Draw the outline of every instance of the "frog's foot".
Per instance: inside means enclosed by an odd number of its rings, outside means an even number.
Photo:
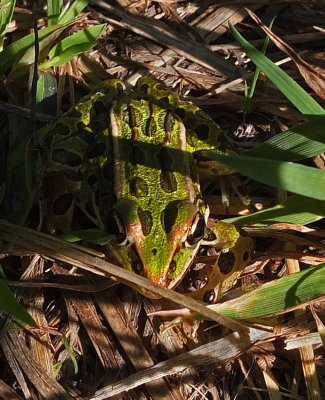
[[[196,280],[193,286],[199,288],[188,295],[209,304],[216,303],[226,291],[232,288],[241,273],[250,261],[253,248],[253,240],[244,232],[239,230],[233,225],[221,221],[217,222],[212,230],[207,232],[207,240],[202,244],[208,244],[221,249],[215,265],[208,265],[199,271],[199,275]]]

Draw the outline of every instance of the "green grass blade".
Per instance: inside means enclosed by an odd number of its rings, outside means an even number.
[[[229,24],[230,30],[234,37],[241,47],[252,60],[267,76],[298,110],[303,114],[309,117],[323,115],[325,114],[325,110],[303,89],[288,75],[242,37],[230,22]]]
[[[259,146],[247,152],[248,155],[258,157],[287,161],[297,161],[314,156],[323,152],[325,152],[325,116],[317,117],[296,126],[271,138]]]
[[[116,238],[116,236],[108,233],[99,229],[94,228],[90,228],[92,229],[77,230],[61,234],[60,238],[69,242],[74,242],[82,240],[84,240],[90,243],[96,244],[103,245],[107,244],[111,240]]]
[[[35,40],[34,32],[20,39],[4,48],[4,49],[0,54],[0,79],[3,78],[6,71],[21,54],[34,45],[34,38]],[[39,34],[39,42],[50,35],[53,35],[53,42],[61,33],[62,29],[67,26],[57,26],[45,28],[39,31],[38,36]]]
[[[311,267],[297,273],[285,276],[275,281],[269,282],[263,285],[259,288],[238,298],[212,307],[214,311],[231,318],[238,319],[246,319],[259,317],[270,314],[281,312],[289,308],[302,304],[325,295],[325,263],[318,266]]]
[[[47,3],[47,10],[48,26],[52,26],[57,24],[63,4],[63,0],[48,0]]]
[[[16,2],[15,0],[1,0],[0,3],[0,51],[4,50],[3,49],[3,44],[4,38],[13,15]]]
[[[63,65],[69,61],[75,56],[89,50],[96,45],[96,41],[106,27],[106,24],[103,24],[90,27],[78,32],[73,35],[66,38],[61,41],[55,46],[51,50],[49,54],[49,60],[39,65],[39,69],[46,69],[53,66],[59,66]]]
[[[0,279],[0,309],[18,320],[25,325],[33,326],[37,326],[34,320],[20,304],[15,297],[7,285]]]
[[[234,223],[239,226],[258,224],[264,224],[282,223],[282,222],[305,225],[309,224],[325,217],[325,201],[317,200],[311,198],[298,195],[292,195],[283,202],[273,207],[249,215],[238,217],[225,219],[224,221],[230,223]]]
[[[201,153],[211,160],[219,161],[242,174],[260,182],[286,190],[304,196],[324,201],[325,199],[325,192],[324,188],[325,180],[325,171],[315,168],[289,162],[258,158],[243,156],[237,156],[220,154],[210,151],[205,151]]]
[[[65,24],[70,22],[74,20],[88,4],[89,4],[90,0],[75,0],[68,9],[64,10],[61,14],[58,19],[58,23],[61,24]]]

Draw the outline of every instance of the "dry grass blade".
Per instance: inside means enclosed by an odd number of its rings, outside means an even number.
[[[155,366],[146,370],[133,375],[126,379],[108,386],[97,392],[91,400],[102,400],[132,389],[140,385],[162,377],[183,371],[191,366],[196,366],[209,364],[217,362],[224,363],[239,356],[241,354],[249,349],[254,343],[266,341],[273,339],[274,337],[273,333],[260,331],[255,329],[250,329],[245,341],[237,332],[231,334],[217,341],[206,344],[186,353],[155,365]]]
[[[123,10],[100,0],[95,0],[92,2],[110,12],[116,18],[104,17],[104,18],[114,24],[131,30],[131,31],[161,44],[162,43],[179,54],[207,68],[215,70],[228,77],[237,77],[242,75],[242,71],[210,50],[203,44],[195,41],[189,37],[183,37],[169,26],[159,21],[151,19],[147,19],[127,13]]]
[[[315,67],[308,63],[300,56],[295,52],[293,48],[286,43],[278,36],[266,26],[262,22],[258,17],[258,16],[251,11],[247,10],[252,19],[257,23],[276,45],[277,47],[288,55],[296,65],[306,82],[315,92],[320,98],[325,99],[325,76],[324,71],[318,70]]]
[[[35,231],[31,229],[21,227],[11,224],[4,220],[0,220],[0,235],[2,239],[13,245],[51,257],[62,262],[67,263],[102,276],[107,276],[112,278],[117,278],[121,281],[129,285],[137,287],[152,294],[170,299],[183,305],[207,317],[228,327],[230,329],[244,333],[248,330],[241,324],[228,318],[222,316],[214,312],[207,307],[194,300],[179,293],[171,291],[150,282],[146,279],[114,265],[100,258],[89,255],[87,250],[81,246],[72,245],[53,236]]]

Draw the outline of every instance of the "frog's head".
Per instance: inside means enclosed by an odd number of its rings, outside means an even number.
[[[185,200],[170,201],[163,210],[158,206],[155,210],[149,211],[143,210],[136,201],[124,198],[118,200],[114,206],[108,222],[108,230],[117,237],[109,245],[117,262],[130,271],[143,276],[163,287],[173,288],[179,283],[189,266],[198,249],[205,232],[208,211],[205,204],[197,205]]]

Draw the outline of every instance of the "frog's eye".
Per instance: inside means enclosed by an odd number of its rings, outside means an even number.
[[[123,224],[123,222],[114,209],[108,217],[107,222],[107,231],[113,235],[115,235],[114,244],[115,244],[122,247],[127,245],[128,244],[128,240],[125,228]]]
[[[188,247],[192,247],[196,245],[203,237],[205,232],[206,226],[205,220],[204,220],[203,216],[199,213],[197,213],[193,220],[189,233],[187,237],[186,244]]]

